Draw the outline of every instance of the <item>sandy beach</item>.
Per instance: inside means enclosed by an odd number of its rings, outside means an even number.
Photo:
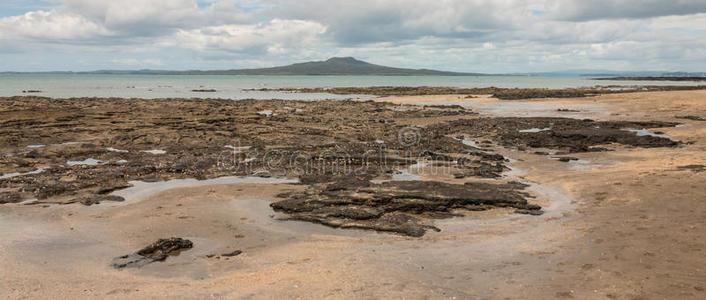
[[[35,97],[0,97],[0,116],[3,153],[0,184],[0,297],[5,298],[170,298],[383,298],[517,299],[532,298],[621,299],[706,298],[706,120],[706,90],[608,94],[591,97],[500,100],[488,95],[440,95],[394,96],[352,101],[247,101],[168,99],[54,99]],[[111,262],[163,238],[187,238],[194,247],[140,267],[116,268]]]
[[[706,299],[706,0],[657,1],[637,0],[428,1],[234,0],[0,0],[0,299],[604,299],[617,300]]]

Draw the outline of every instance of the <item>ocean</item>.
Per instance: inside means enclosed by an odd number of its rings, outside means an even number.
[[[551,88],[587,87],[599,85],[695,85],[699,83],[692,82],[638,81],[600,81],[585,77],[498,76],[299,76],[185,75],[115,75],[71,74],[0,74],[0,96],[9,96],[28,95],[25,90],[37,90],[42,91],[31,95],[60,98],[79,97],[161,98],[213,98],[236,99],[298,99],[307,100],[352,98],[356,95],[310,94],[279,92],[246,91],[243,89],[276,88],[395,86],[443,86],[460,87]],[[217,92],[193,92],[194,89],[215,89]]]

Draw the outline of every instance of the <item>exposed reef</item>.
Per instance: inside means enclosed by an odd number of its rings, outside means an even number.
[[[603,86],[580,88],[550,89],[532,88],[499,88],[495,87],[481,88],[428,87],[430,86],[412,87],[378,86],[376,87],[345,87],[323,88],[272,88],[250,89],[253,91],[271,91],[305,93],[324,93],[348,95],[402,96],[437,95],[491,95],[496,98],[504,100],[515,100],[537,98],[566,98],[587,97],[606,94],[637,92],[671,91],[680,90],[701,90],[706,89],[706,86]]]
[[[706,81],[706,77],[694,76],[639,76],[627,77],[612,77],[594,78],[594,80],[600,80],[621,81]]]
[[[487,118],[461,106],[414,106],[368,101],[239,101],[212,99],[100,99],[96,98],[54,99],[39,97],[0,97],[0,203],[96,205],[106,201],[124,201],[112,192],[132,186],[131,181],[150,182],[184,178],[208,179],[226,176],[250,176],[298,178],[307,191],[284,194],[272,207],[294,219],[319,223],[334,227],[368,229],[418,236],[435,227],[432,220],[439,217],[450,217],[462,211],[509,207],[516,213],[541,215],[541,208],[528,202],[530,196],[522,191],[525,186],[502,178],[508,159],[497,152],[498,147],[533,151],[552,148],[556,154],[608,150],[613,144],[640,147],[674,147],[681,143],[663,137],[637,134],[626,129],[643,129],[674,126],[678,123],[654,122],[604,122],[563,118]],[[412,176],[401,181],[395,177],[410,170],[426,168],[443,171],[430,180]],[[470,138],[479,143],[467,143]]]

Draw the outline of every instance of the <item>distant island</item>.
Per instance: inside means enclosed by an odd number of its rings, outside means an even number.
[[[413,69],[389,67],[380,65],[373,64],[350,57],[336,57],[323,61],[315,61],[268,68],[248,69],[218,70],[200,71],[202,70],[178,71],[156,70],[103,70],[87,72],[39,72],[42,74],[103,74],[126,75],[350,75],[405,76],[495,76],[490,74],[450,72],[426,69]],[[19,72],[6,72],[2,74],[30,74]]]

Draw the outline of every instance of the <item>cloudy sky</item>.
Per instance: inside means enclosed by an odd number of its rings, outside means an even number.
[[[0,1],[0,71],[26,71],[124,69],[222,69],[273,66],[311,60],[321,60],[334,56],[353,56],[370,62],[392,66],[492,73],[549,71],[572,69],[706,71],[706,1],[700,0],[354,0],[7,0]]]

